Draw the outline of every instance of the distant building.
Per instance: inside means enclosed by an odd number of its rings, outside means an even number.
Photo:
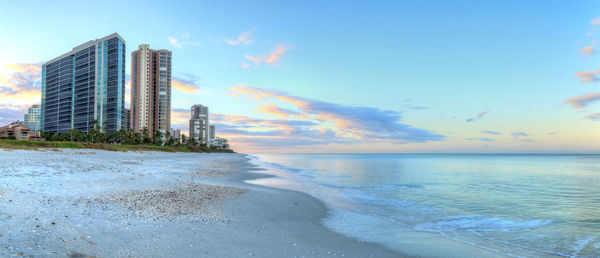
[[[126,48],[125,41],[115,33],[99,39],[93,40],[73,48],[73,50],[43,64],[41,89],[42,93],[41,108],[41,130],[46,132],[59,133],[64,133],[72,129],[76,129],[87,134],[93,126],[92,121],[97,120],[98,124],[103,127],[109,132],[114,132],[124,128],[123,119],[125,87],[125,60]]]
[[[215,126],[214,124],[210,124],[209,127],[209,139],[214,139],[215,137],[216,132],[215,131]]]
[[[27,139],[31,137],[35,137],[36,135],[34,131],[27,127],[17,122],[14,122],[10,124],[3,127],[0,127],[0,137],[7,138],[11,138],[13,137],[18,140]]]
[[[36,136],[38,136],[40,132],[41,128],[40,127],[40,120],[41,112],[40,105],[33,105],[28,109],[28,113],[24,115],[24,125],[33,131],[34,131]]]
[[[171,128],[169,132],[172,139],[174,139],[175,142],[181,142],[181,130],[179,129],[175,129]]]
[[[224,138],[216,137],[210,140],[212,141],[211,146],[211,147],[215,147],[215,148],[224,150],[228,150],[229,148],[228,140]]]
[[[148,44],[141,44],[136,51],[132,52],[131,81],[131,115],[130,128],[137,132],[147,128],[149,136],[153,137],[155,130],[160,130],[163,134],[170,129],[171,111],[171,51],[167,50],[154,50],[150,49]]]
[[[122,129],[129,130],[130,130],[130,114],[130,109],[124,109],[123,116],[123,120],[124,128]]]
[[[197,143],[209,145],[209,114],[208,107],[201,105],[193,105],[191,108],[191,118],[189,121],[189,134],[190,139],[194,139]]]

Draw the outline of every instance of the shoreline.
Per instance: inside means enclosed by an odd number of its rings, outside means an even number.
[[[245,154],[219,154],[148,152],[114,152],[99,150],[65,149],[49,152],[2,149],[0,159],[0,233],[0,256],[49,256],[90,257],[155,256],[178,257],[200,256],[205,257],[241,257],[245,256],[272,257],[396,257],[404,255],[378,244],[364,242],[344,236],[325,227],[322,222],[329,212],[325,204],[310,195],[295,191],[247,183],[247,180],[271,177],[267,174],[260,173]],[[186,187],[180,187],[187,182],[193,183]],[[196,191],[205,193],[202,197]]]

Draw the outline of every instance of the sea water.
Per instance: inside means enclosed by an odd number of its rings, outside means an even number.
[[[361,240],[378,243],[407,254],[423,256],[443,256],[584,257],[600,257],[600,156],[592,155],[337,155],[296,154],[287,155],[262,154],[251,156],[255,163],[277,177],[255,181],[257,183],[303,191],[323,201],[331,209],[323,224],[333,230]]]

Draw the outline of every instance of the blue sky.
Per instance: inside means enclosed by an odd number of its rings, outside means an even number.
[[[39,79],[35,66],[68,51],[76,45],[117,32],[126,40],[128,54],[144,42],[156,49],[172,49],[175,85],[173,92],[173,127],[187,130],[187,111],[192,104],[209,105],[219,135],[230,138],[233,148],[245,152],[526,152],[600,152],[600,107],[594,94],[598,92],[597,74],[600,21],[595,25],[600,5],[597,1],[437,1],[326,1],[277,2],[263,1],[220,1],[216,3],[197,1],[110,1],[73,3],[69,1],[5,1],[0,3],[0,66],[0,81],[5,97],[0,97],[0,121],[4,123],[22,117],[26,105],[33,104]],[[578,72],[588,72],[585,77],[576,77]],[[27,78],[15,84],[15,78]]]

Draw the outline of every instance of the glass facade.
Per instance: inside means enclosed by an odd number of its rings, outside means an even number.
[[[24,125],[36,133],[36,135],[38,134],[41,129],[40,125],[41,117],[41,112],[40,105],[34,105],[28,109],[28,113],[24,115]]]
[[[100,126],[106,126],[107,132],[113,132],[123,128],[122,121],[122,114],[124,106],[124,94],[125,44],[118,35],[114,34],[102,40],[98,40],[76,47],[73,51],[43,65],[42,72],[42,103],[41,112],[42,122],[41,126],[43,131],[57,133],[64,133],[72,129],[77,129],[87,134],[92,127],[92,120],[98,120]]]

